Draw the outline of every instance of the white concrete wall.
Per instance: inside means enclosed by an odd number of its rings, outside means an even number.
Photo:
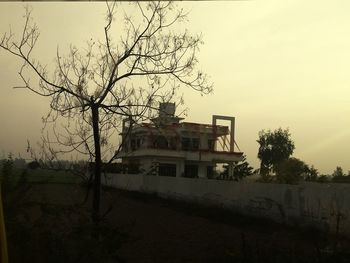
[[[162,197],[179,199],[224,207],[246,215],[269,218],[275,221],[285,223],[292,225],[310,225],[326,231],[330,231],[334,233],[338,227],[340,233],[350,236],[350,185],[346,184],[333,184],[305,183],[298,185],[251,183],[242,183],[230,181],[185,178],[119,174],[110,174],[105,177],[102,183],[121,189],[151,193],[157,193]]]

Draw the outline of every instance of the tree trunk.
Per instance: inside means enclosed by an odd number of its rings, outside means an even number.
[[[267,175],[268,177],[268,168],[261,160],[260,168],[260,172],[261,176],[265,178]]]
[[[101,178],[101,165],[102,167],[101,154],[100,136],[99,129],[99,107],[95,104],[93,104],[91,108],[92,110],[93,135],[94,137],[95,159],[94,173],[93,190],[93,204],[92,219],[95,224],[99,224],[98,223],[100,219],[100,200]]]

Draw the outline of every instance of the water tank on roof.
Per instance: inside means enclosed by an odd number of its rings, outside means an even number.
[[[169,102],[165,103],[160,103],[159,110],[159,117],[163,118],[164,117],[174,117],[175,113],[175,103],[172,103]]]

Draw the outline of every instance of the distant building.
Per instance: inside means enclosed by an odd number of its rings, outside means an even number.
[[[123,123],[122,138],[122,145],[120,155],[123,164],[128,167],[128,173],[139,173],[163,176],[201,178],[213,178],[214,174],[214,169],[218,163],[224,163],[229,164],[231,176],[234,162],[242,160],[243,152],[234,152],[234,117],[229,117],[213,115],[213,124],[202,124],[198,123],[182,122],[183,118],[175,117],[175,103],[161,103],[159,109],[159,114],[157,118],[152,119],[151,123],[134,124],[129,119],[125,119]],[[231,121],[231,130],[228,126],[216,125],[216,120],[226,120]],[[218,150],[219,144],[221,142],[221,150]]]

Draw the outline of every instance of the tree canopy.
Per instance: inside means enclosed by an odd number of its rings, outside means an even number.
[[[331,176],[331,181],[337,183],[350,183],[350,170],[347,175],[343,170],[343,168],[339,166],[337,166],[335,170],[333,172]]]
[[[291,138],[291,135],[288,129],[282,130],[284,129],[280,128],[273,131],[270,130],[266,131],[263,130],[259,132],[259,138],[257,141],[259,144],[258,157],[261,161],[260,172],[264,177],[269,174],[271,170],[274,170],[277,164],[283,161],[288,159],[293,153],[295,147],[294,143]]]
[[[245,177],[252,175],[253,173],[254,168],[251,166],[250,165],[246,159],[246,155],[243,155],[243,159],[240,161],[235,163],[233,170],[233,178],[235,181],[239,181],[243,179]],[[226,178],[224,177],[228,178],[229,171],[228,173],[229,166],[227,165],[224,166],[224,170],[222,173],[223,177]]]
[[[338,166],[337,166],[335,170],[333,171],[332,176],[335,177],[342,177],[347,175],[343,172],[343,171],[342,167]]]
[[[310,167],[305,163],[299,159],[295,158],[292,157],[282,161],[275,165],[276,178],[279,183],[293,184],[297,183],[302,180],[309,181],[315,181],[317,178],[318,173],[316,169],[312,167]]]

